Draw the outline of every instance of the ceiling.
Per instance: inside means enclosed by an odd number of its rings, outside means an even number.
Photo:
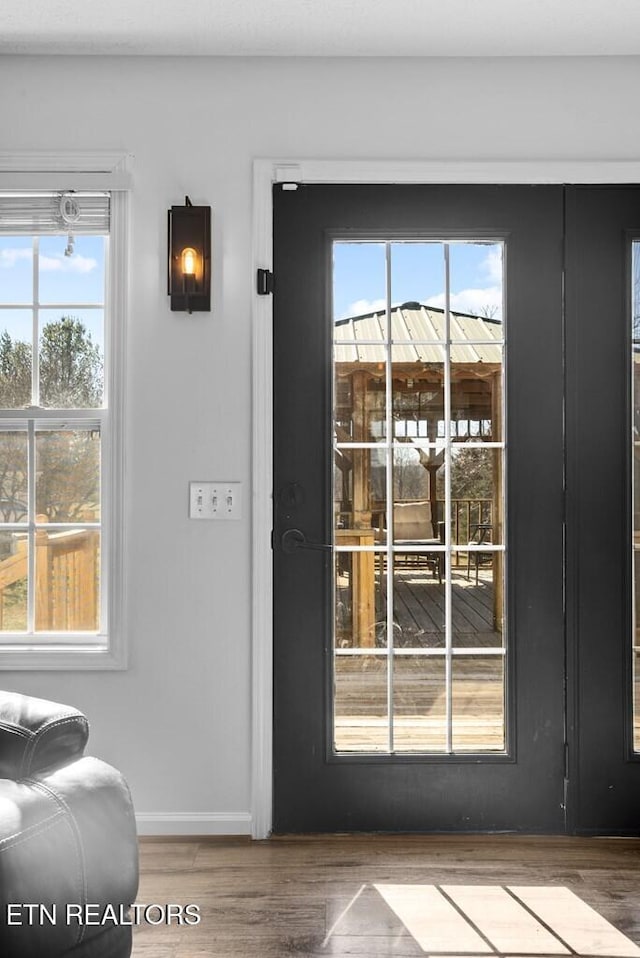
[[[0,7],[0,54],[70,54],[264,56],[489,56],[640,55],[640,0],[188,0],[184,3],[166,0],[5,0]]]

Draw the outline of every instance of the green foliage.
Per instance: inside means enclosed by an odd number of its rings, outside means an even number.
[[[32,390],[31,377],[31,344],[19,341],[13,341],[6,329],[0,336],[0,408],[21,408],[26,406],[30,403]]]
[[[96,517],[99,504],[99,470],[100,444],[98,436],[92,430],[64,430],[40,431],[36,433],[36,454],[37,466],[36,489],[36,515],[46,515],[50,521],[79,521]]]
[[[93,341],[84,324],[78,318],[65,316],[44,326],[40,342],[39,367],[40,405],[50,408],[94,408],[101,405],[103,365],[100,349]],[[32,345],[12,338],[6,329],[0,336],[0,409],[23,408],[32,402]]]
[[[494,494],[493,483],[493,458],[495,454],[493,449],[467,448],[463,447],[458,448],[452,458],[451,471],[451,495],[453,499],[492,499]]]
[[[82,321],[68,316],[46,325],[43,329],[40,346],[40,400],[42,406],[60,408],[78,407],[87,408],[100,406],[102,399],[102,358],[98,347],[93,342]]]

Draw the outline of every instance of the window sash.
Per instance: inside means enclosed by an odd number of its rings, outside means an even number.
[[[0,534],[9,533],[22,539],[27,549],[26,577],[27,589],[25,629],[16,630],[2,629],[1,635],[5,642],[9,636],[18,641],[28,641],[56,633],[65,636],[77,632],[88,636],[104,634],[107,609],[102,576],[103,557],[102,548],[92,556],[93,543],[89,543],[89,548],[71,550],[65,549],[61,538],[70,533],[82,534],[83,540],[97,534],[99,544],[102,537],[103,499],[102,424],[106,424],[106,415],[99,419],[79,422],[68,420],[61,422],[51,420],[43,421],[33,418],[23,421],[5,421],[0,429],[0,436],[6,432],[21,432],[26,439],[28,481],[26,498],[27,514],[23,520],[0,521]],[[52,431],[74,432],[78,426],[85,433],[93,428],[100,432],[99,510],[97,519],[75,518],[39,521],[37,507],[37,436]],[[73,560],[70,570],[64,565],[65,584],[50,596],[51,606],[47,600],[46,607],[53,616],[54,601],[61,602],[63,610],[70,603],[73,611],[65,613],[78,619],[77,603],[86,611],[87,601],[94,606],[95,626],[72,629],[57,628],[51,623],[46,629],[39,625],[39,615],[43,614],[38,600],[39,586],[38,552],[42,543],[38,536],[46,533],[53,563],[56,548],[68,556],[71,551],[81,565],[77,568]],[[86,584],[81,588],[79,569],[85,566],[88,558],[98,571],[93,594],[86,596]],[[55,614],[59,621],[59,611]]]
[[[102,436],[101,477],[101,624],[99,633],[66,633],[0,634],[0,668],[33,670],[44,669],[121,669],[126,667],[126,645],[123,630],[125,602],[124,533],[122,492],[124,485],[123,438],[124,328],[128,300],[127,259],[129,191],[118,183],[110,193],[94,191],[90,195],[108,200],[109,216],[96,220],[97,213],[106,211],[106,203],[93,205],[93,221],[83,217],[70,229],[71,224],[52,226],[50,231],[58,234],[109,233],[106,262],[105,335],[104,401],[111,408],[63,409],[22,409],[0,410],[0,419],[7,428],[7,419],[21,423],[24,429],[32,419],[40,425],[63,421],[69,425],[76,423],[83,428],[91,422],[99,422]],[[19,236],[17,213],[12,221],[5,220],[0,226],[0,232]],[[35,227],[32,221],[25,233],[35,235],[48,232],[47,222]],[[54,173],[50,182],[65,180]],[[0,189],[0,200],[7,197],[7,192]],[[20,196],[36,197],[35,190]]]
[[[108,343],[109,309],[110,286],[109,281],[109,251],[110,233],[95,234],[103,237],[105,242],[104,275],[105,284],[101,301],[87,304],[81,302],[51,303],[40,300],[40,232],[31,231],[27,234],[32,239],[32,300],[19,303],[0,303],[0,328],[2,328],[2,315],[4,310],[9,310],[13,313],[20,312],[31,316],[31,360],[32,366],[31,403],[25,407],[4,407],[0,406],[0,417],[8,410],[18,412],[21,408],[25,408],[30,416],[35,408],[39,411],[60,409],[65,411],[60,415],[72,415],[82,409],[101,409],[107,406],[109,350]],[[77,310],[83,313],[94,311],[102,313],[104,346],[103,353],[102,402],[100,406],[71,407],[40,406],[40,377],[41,359],[40,354],[41,314],[53,311],[60,312]],[[3,194],[0,192],[0,217],[2,213]]]

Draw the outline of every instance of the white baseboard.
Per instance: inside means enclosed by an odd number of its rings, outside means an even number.
[[[189,812],[179,813],[165,813],[161,812],[145,813],[136,813],[138,834],[144,836],[185,835],[250,835],[252,822],[250,813],[240,812],[204,813]]]

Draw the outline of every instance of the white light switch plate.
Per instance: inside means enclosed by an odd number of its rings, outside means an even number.
[[[189,517],[193,519],[233,520],[242,519],[242,483],[238,482],[212,481],[190,481],[189,486]]]

